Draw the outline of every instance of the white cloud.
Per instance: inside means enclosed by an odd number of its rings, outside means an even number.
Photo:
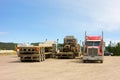
[[[7,34],[7,32],[0,32],[0,35]]]
[[[92,29],[97,30],[101,30],[99,29],[111,32],[112,31],[118,31],[116,30],[120,29],[120,5],[119,6],[120,1],[118,0],[59,0],[59,2],[60,6],[68,10],[74,11],[76,14],[80,14],[77,16],[86,16],[90,17],[93,21],[95,23],[91,24],[89,24],[85,23],[90,27],[92,26]],[[88,29],[87,25],[86,27],[83,28]]]
[[[86,21],[87,22],[82,23],[82,22],[79,21],[81,20],[75,20],[75,19],[70,21],[64,20],[64,25],[66,25],[70,24],[69,21],[76,27],[77,30],[80,29],[91,31],[97,31],[101,30],[110,32],[114,31],[118,31],[120,28],[120,9],[119,9],[120,7],[119,2],[120,4],[120,0],[47,0],[43,1],[35,0],[36,1],[28,0],[27,1],[21,0],[25,3],[34,6],[32,5],[37,6],[38,6],[42,3],[46,5],[48,8],[48,3],[50,6],[54,5],[55,7],[59,7],[65,9],[67,11],[71,11],[69,12],[74,14],[73,15],[81,16],[85,16],[92,19],[92,22],[91,23]],[[64,16],[62,17],[66,17],[68,15],[64,15],[64,12],[63,14]],[[58,16],[59,20],[60,20],[60,19]],[[59,22],[61,21],[57,21]],[[60,23],[56,23],[58,24]],[[83,26],[84,24],[84,28]]]

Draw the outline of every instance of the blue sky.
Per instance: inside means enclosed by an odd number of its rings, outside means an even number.
[[[104,31],[104,39],[107,43],[110,41],[116,42],[120,41],[120,4],[119,6],[120,1],[118,0],[0,0],[0,42],[16,42],[20,43],[25,42],[41,42],[45,41],[46,37],[49,40],[56,40],[57,38],[62,42],[63,42],[63,38],[67,35],[73,35],[79,40],[77,41],[84,40],[84,33],[86,30],[88,35],[101,35],[101,31]]]

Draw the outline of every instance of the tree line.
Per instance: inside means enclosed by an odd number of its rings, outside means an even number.
[[[11,43],[0,42],[0,50],[15,50],[17,45],[17,43],[15,43],[9,42]],[[30,43],[33,45],[38,46],[39,44],[39,42],[35,43]]]
[[[112,43],[111,40],[109,44],[106,48],[106,51],[113,53],[113,55],[120,56],[120,42],[116,43]]]
[[[15,48],[17,44],[18,43],[8,43],[0,42],[0,50],[15,50],[17,48]]]

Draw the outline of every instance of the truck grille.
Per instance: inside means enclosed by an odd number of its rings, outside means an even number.
[[[98,48],[88,48],[88,55],[91,56],[97,56],[98,54]]]

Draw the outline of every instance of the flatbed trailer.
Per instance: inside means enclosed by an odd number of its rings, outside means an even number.
[[[20,61],[22,62],[23,61],[29,61],[27,60],[35,61],[39,61],[40,62],[45,60],[45,55],[44,48],[43,47],[35,46],[18,46],[17,49],[18,57],[20,57]]]

